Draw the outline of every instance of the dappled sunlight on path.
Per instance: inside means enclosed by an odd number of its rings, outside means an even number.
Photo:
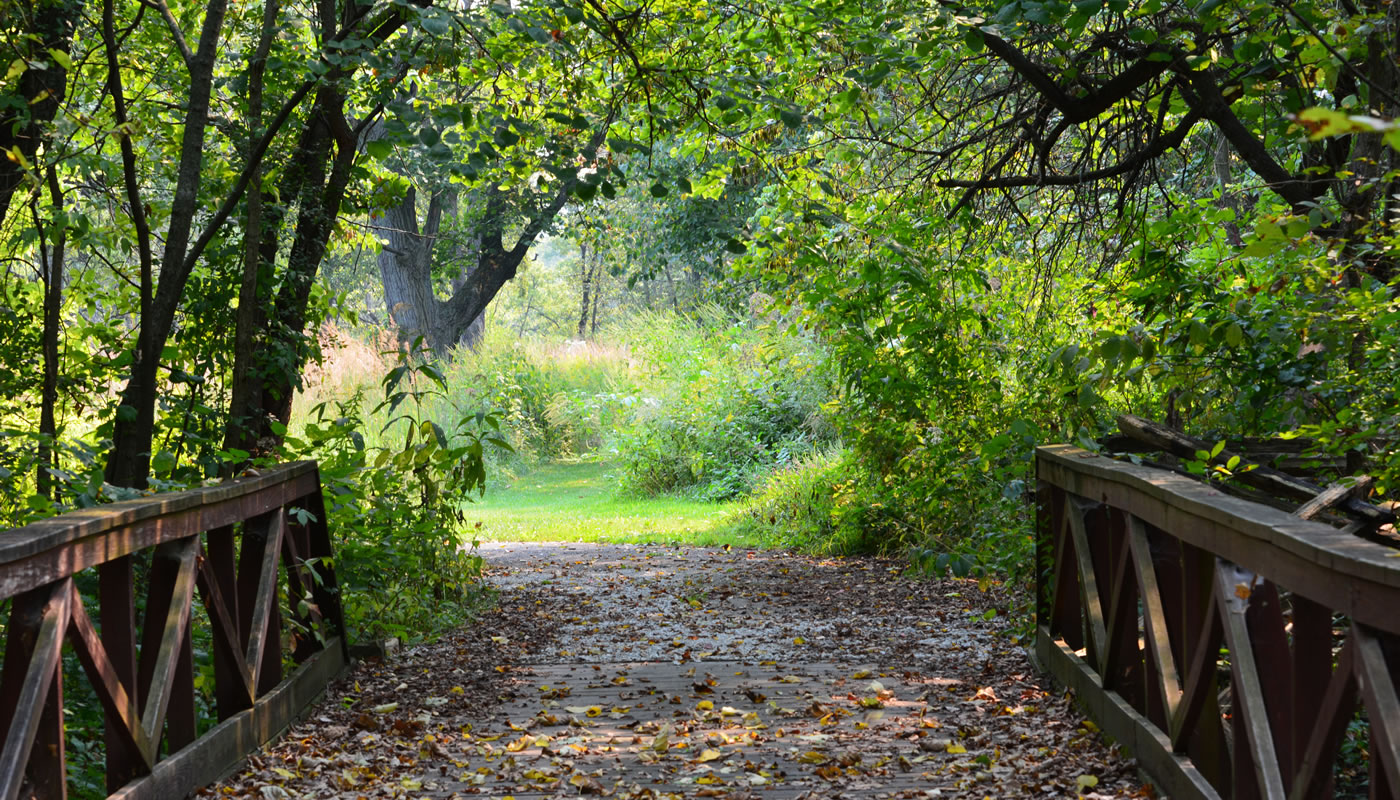
[[[1040,680],[995,615],[999,595],[979,592],[975,582],[908,580],[894,562],[866,559],[821,560],[769,552],[617,545],[515,543],[484,546],[490,580],[501,589],[501,609],[452,641],[416,648],[386,663],[363,664],[333,699],[220,793],[261,793],[263,797],[360,796],[536,798],[593,795],[621,798],[1041,797],[1130,797],[1143,795],[1131,761],[1118,756]]]

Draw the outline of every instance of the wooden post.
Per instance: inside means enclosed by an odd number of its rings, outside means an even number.
[[[99,617],[102,641],[116,677],[134,697],[136,689],[135,605],[131,556],[125,556],[99,565]],[[114,723],[109,717],[105,723],[104,743],[109,757],[106,763],[106,779],[108,792],[114,791],[136,777],[143,766],[128,756],[124,736],[114,728]]]

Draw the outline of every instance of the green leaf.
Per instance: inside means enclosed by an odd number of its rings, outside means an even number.
[[[737,101],[734,98],[727,95],[721,95],[715,99],[715,106],[721,111],[727,111],[733,108],[737,105]]]
[[[388,142],[381,140],[369,141],[365,146],[366,152],[373,158],[381,161],[386,159],[393,153],[393,146]]]
[[[1225,328],[1225,337],[1227,344],[1231,347],[1240,347],[1243,343],[1245,338],[1243,330],[1239,324],[1232,322]]]
[[[783,124],[791,129],[795,129],[801,126],[804,116],[802,112],[798,110],[780,109],[779,116]]]
[[[669,190],[666,186],[659,182],[652,184],[650,190],[650,194],[655,198],[661,198],[665,197],[669,194]]]
[[[449,20],[436,14],[431,14],[425,13],[420,19],[420,25],[427,32],[435,36],[445,36],[451,31],[451,24]]]
[[[736,238],[730,238],[725,244],[725,250],[731,253],[739,255],[746,253],[748,249],[746,245]]]
[[[418,138],[421,143],[426,146],[431,147],[439,142],[440,138],[439,132],[433,128],[429,127],[424,127],[418,131]]]
[[[47,51],[54,60],[57,65],[66,71],[73,71],[73,63],[69,55],[64,51],[53,48],[49,48]]]
[[[1225,440],[1219,440],[1214,446],[1210,452],[1209,456],[1212,460],[1219,455],[1223,450],[1226,444]]]
[[[174,469],[176,462],[175,456],[168,451],[162,450],[152,457],[151,462],[151,469],[154,473],[159,475],[167,473]]]
[[[503,147],[509,147],[514,145],[520,140],[520,136],[508,127],[504,126],[499,126],[494,130],[493,138],[497,145]]]

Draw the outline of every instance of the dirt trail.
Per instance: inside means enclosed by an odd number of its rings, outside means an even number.
[[[894,562],[866,559],[822,560],[769,552],[587,544],[486,544],[488,578],[501,591],[500,607],[475,626],[443,641],[358,666],[304,722],[210,794],[265,797],[438,797],[545,798],[590,795],[627,799],[724,798],[1123,797],[1147,796],[1130,760],[1120,757],[1036,675],[995,614],[999,597],[969,581],[910,580]]]

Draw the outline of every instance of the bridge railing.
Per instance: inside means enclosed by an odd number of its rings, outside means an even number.
[[[1105,732],[1128,747],[1163,790],[1174,798],[1328,798],[1344,789],[1350,796],[1364,785],[1371,798],[1400,797],[1400,563],[1399,551],[1261,504],[1239,499],[1183,475],[1117,461],[1062,444],[1038,449],[1037,653],[1043,664],[1072,690]],[[1349,725],[1359,722],[1369,756],[1366,764],[1348,766],[1361,777],[1339,787],[1336,767]]]
[[[64,702],[64,649],[69,647],[103,713],[107,788],[112,797],[175,799],[216,778],[254,748],[275,736],[347,663],[342,616],[316,463],[299,462],[211,487],[154,496],[61,515],[0,534],[0,599],[7,601],[3,667],[0,672],[0,800],[22,797],[63,798],[68,790]],[[192,627],[197,612],[205,618],[214,678],[213,726],[201,734]]]

